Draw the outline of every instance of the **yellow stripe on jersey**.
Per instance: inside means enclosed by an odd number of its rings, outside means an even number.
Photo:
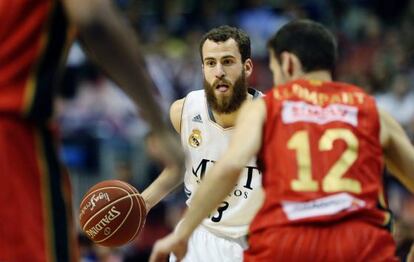
[[[45,253],[49,262],[53,262],[57,261],[56,256],[54,242],[54,226],[53,215],[51,214],[52,206],[51,202],[50,181],[50,175],[48,167],[47,162],[44,145],[43,144],[43,138],[40,130],[36,130],[35,138],[36,146],[36,150],[37,160],[39,168],[40,178],[42,189],[42,193],[44,224],[45,224],[44,228],[45,230],[44,234],[45,238],[45,246],[46,248]]]
[[[379,193],[379,194],[378,198],[380,206],[384,208],[388,208],[388,206],[385,200],[384,193],[382,189]]]

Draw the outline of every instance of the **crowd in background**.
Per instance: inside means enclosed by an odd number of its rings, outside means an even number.
[[[333,31],[338,39],[339,49],[338,65],[335,74],[335,79],[359,85],[377,98],[378,106],[389,112],[403,125],[410,137],[414,142],[414,0],[387,1],[379,0],[248,0],[241,1],[230,0],[116,0],[117,4],[134,27],[143,45],[147,66],[155,84],[160,101],[166,111],[173,101],[183,97],[190,91],[203,88],[199,47],[199,41],[204,33],[213,27],[226,24],[243,28],[251,36],[254,71],[249,85],[264,92],[272,87],[272,77],[269,70],[266,45],[267,39],[285,23],[295,18],[309,18],[323,23]],[[161,169],[146,156],[144,139],[147,129],[133,103],[111,82],[88,61],[76,43],[71,49],[60,100],[56,103],[57,118],[61,126],[62,142],[61,157],[71,170],[76,204],[91,185],[104,179],[115,178],[127,180],[142,191],[158,174]],[[170,232],[179,218],[184,207],[184,196],[178,192],[149,212],[146,226],[139,238],[129,246],[113,250],[93,247],[85,237],[80,235],[83,251],[84,261],[97,261],[97,257],[109,261],[145,261],[155,240]],[[401,255],[414,240],[414,197],[401,187],[398,182],[386,175],[385,180],[391,209],[396,217],[395,235]]]

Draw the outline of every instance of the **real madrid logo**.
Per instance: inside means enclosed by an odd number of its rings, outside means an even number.
[[[201,131],[197,129],[193,129],[192,132],[189,137],[188,141],[189,145],[195,148],[196,148],[201,145],[202,139],[201,135]]]

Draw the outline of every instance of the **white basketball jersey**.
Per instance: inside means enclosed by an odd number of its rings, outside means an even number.
[[[191,197],[197,189],[208,169],[212,167],[215,162],[219,160],[223,152],[227,149],[231,134],[235,128],[223,128],[216,123],[213,115],[207,104],[204,90],[198,90],[189,93],[185,99],[182,112],[181,123],[181,140],[188,157],[186,165],[186,171],[184,180],[185,188],[185,192],[188,198],[187,205],[191,202]],[[202,224],[211,232],[223,237],[237,238],[246,235],[249,224],[260,207],[263,200],[263,194],[261,184],[261,173],[258,169],[256,163],[256,158],[253,158],[243,170],[240,179],[229,195],[209,217],[203,220]],[[254,97],[261,96],[261,93],[249,88],[249,93],[254,92]]]

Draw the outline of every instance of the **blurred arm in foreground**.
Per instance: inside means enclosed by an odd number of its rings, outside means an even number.
[[[76,27],[78,31],[81,42],[87,51],[89,55],[107,75],[119,85],[131,98],[139,107],[143,117],[149,124],[152,131],[151,136],[153,149],[151,151],[154,157],[167,166],[176,166],[182,169],[184,157],[178,140],[173,132],[164,121],[163,112],[156,100],[154,96],[154,86],[145,67],[144,58],[140,50],[140,44],[133,29],[126,23],[113,5],[110,0],[63,0],[69,18]]]

